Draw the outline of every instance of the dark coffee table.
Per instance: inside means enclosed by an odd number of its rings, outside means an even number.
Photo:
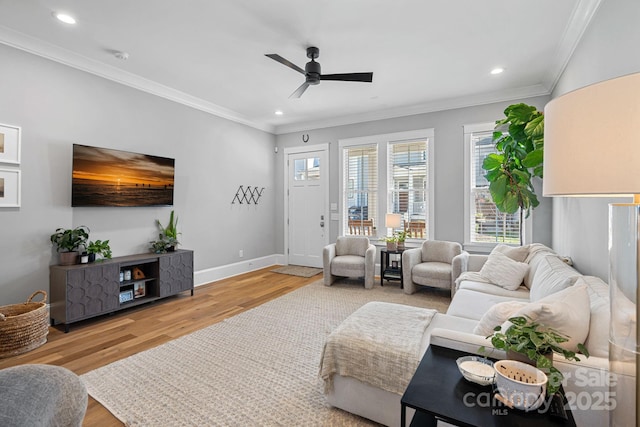
[[[406,407],[417,410],[410,426],[436,426],[437,418],[458,426],[476,426],[480,427],[503,426],[533,427],[546,426],[576,426],[571,412],[567,410],[567,420],[542,412],[545,405],[534,411],[525,412],[517,409],[510,409],[493,398],[494,391],[492,386],[480,386],[464,379],[458,369],[455,359],[469,354],[459,351],[434,345],[430,345],[401,399],[401,426],[406,427]]]

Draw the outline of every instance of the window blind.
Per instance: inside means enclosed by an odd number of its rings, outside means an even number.
[[[375,235],[373,228],[379,225],[376,217],[378,208],[378,172],[378,156],[376,144],[344,148],[344,186],[343,190],[345,211],[346,217],[344,235],[361,234],[371,236]]]
[[[470,217],[470,242],[489,243],[507,243],[520,244],[520,216],[519,211],[513,214],[506,214],[499,211],[493,202],[489,190],[489,183],[485,177],[485,172],[482,168],[483,161],[488,154],[496,152],[492,137],[492,131],[472,133],[470,140],[471,150]]]
[[[392,142],[388,144],[387,188],[388,192],[387,209],[388,213],[400,213],[403,217],[404,223],[401,229],[410,229],[411,237],[418,238],[426,238],[426,229],[428,206],[428,187],[427,152],[428,140],[407,142]]]

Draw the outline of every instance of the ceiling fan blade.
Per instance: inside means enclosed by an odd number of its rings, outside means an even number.
[[[320,76],[320,80],[346,81],[367,82],[372,82],[373,74],[372,72],[356,73],[332,74],[328,74],[324,75],[324,74]]]
[[[309,86],[309,83],[305,82],[295,90],[289,97],[290,98],[300,98],[301,96],[306,90]]]
[[[303,74],[305,74],[304,70],[298,66],[294,64],[277,54],[266,54],[264,55],[290,68]]]

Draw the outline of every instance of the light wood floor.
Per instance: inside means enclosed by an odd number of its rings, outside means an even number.
[[[43,363],[66,367],[79,375],[211,325],[229,317],[252,308],[322,278],[318,275],[308,278],[272,273],[273,266],[264,269],[197,287],[193,297],[187,292],[180,295],[137,307],[114,314],[72,324],[70,332],[65,334],[60,326],[50,327],[47,344],[27,354],[0,360],[0,368],[30,363]],[[94,426],[107,427],[124,425],[90,397],[89,403],[83,426]]]

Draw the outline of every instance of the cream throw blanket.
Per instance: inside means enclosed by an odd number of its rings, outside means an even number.
[[[320,366],[320,376],[325,382],[325,390],[330,390],[333,385],[333,376],[337,374],[348,377],[352,377],[376,387],[397,394],[402,394],[410,381],[419,363],[422,337],[431,320],[437,311],[397,304],[380,302],[369,302],[357,310],[346,319],[330,334],[325,343]]]

